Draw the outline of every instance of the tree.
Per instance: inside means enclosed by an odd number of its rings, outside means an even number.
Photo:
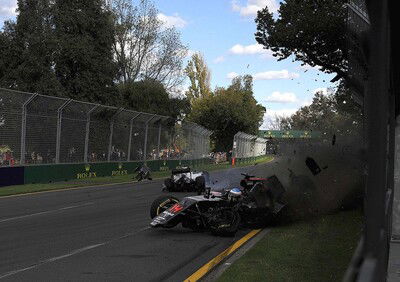
[[[317,92],[314,97],[311,105],[300,108],[296,113],[289,117],[280,119],[281,127],[282,129],[305,130],[316,130],[324,132],[328,134],[345,135],[350,136],[360,134],[362,127],[362,115],[360,107],[351,99],[347,89],[342,82],[339,86],[335,93],[333,93],[326,95],[321,92]]]
[[[281,60],[294,56],[295,60],[300,61],[311,66],[319,66],[324,72],[337,74],[337,79],[347,77],[348,61],[346,55],[346,51],[348,47],[346,33],[346,19],[347,17],[346,0],[320,0],[316,1],[292,0],[288,0],[281,3],[276,19],[269,11],[267,7],[259,11],[256,18],[257,30],[255,37],[258,43],[273,51],[274,56]]]
[[[167,90],[172,90],[183,82],[182,70],[183,60],[187,53],[187,49],[181,41],[179,32],[174,28],[165,28],[158,17],[158,11],[152,3],[148,0],[141,0],[138,6],[134,7],[130,0],[115,0],[112,5],[114,24],[116,32],[113,45],[115,59],[118,65],[119,71],[119,80],[123,83],[133,82],[145,79],[151,79],[159,81],[163,83]]]
[[[111,18],[111,14],[104,9],[102,0],[58,0],[55,5],[54,26],[54,30],[58,45],[55,56],[55,70],[58,79],[68,94],[69,97],[82,100],[110,104],[115,104],[114,80],[116,76],[116,68],[113,61],[112,46],[114,39],[114,32]]]
[[[52,27],[53,11],[54,6],[50,0],[18,0],[18,7],[19,13],[16,23],[10,22],[6,22],[1,36],[6,43],[1,52],[1,58],[4,63],[1,67],[0,79],[2,86],[30,92],[36,92],[53,95],[57,92],[58,96],[63,94],[63,90],[54,73],[54,50],[57,44],[54,35]]]
[[[162,83],[151,79],[146,79],[146,80],[121,84],[118,87],[122,97],[122,102],[121,106],[134,110],[151,113],[174,117],[172,118],[177,118],[188,113],[190,106],[187,99],[171,98]]]
[[[211,94],[210,84],[211,74],[207,66],[203,56],[199,53],[192,54],[192,56],[185,69],[185,73],[188,77],[190,81],[190,85],[186,95],[191,102],[195,99],[207,97]]]
[[[76,99],[112,104],[116,103],[112,97],[116,72],[113,62],[112,51],[112,44],[114,36],[110,14],[104,9],[102,0],[87,0],[83,1],[73,0],[59,1],[47,0],[18,0],[18,7],[19,13],[16,23],[6,22],[3,30],[0,34],[0,39],[3,44],[0,48],[0,82],[3,87],[53,96],[64,96]]]
[[[288,129],[287,126],[287,117],[280,115],[274,114],[276,115],[270,116],[268,116],[264,118],[264,125],[268,127],[269,130],[284,130]],[[268,109],[267,112],[268,114]]]
[[[192,105],[192,109],[188,119],[205,127],[213,132],[212,137],[215,143],[215,150],[220,151],[228,151],[232,149],[233,137],[239,131],[245,132],[251,134],[258,134],[258,129],[262,122],[265,109],[262,105],[258,104],[253,95],[252,86],[252,76],[236,77],[228,88],[216,88],[214,95],[210,95],[201,99],[196,99]]]
[[[7,88],[15,88],[16,86],[15,77],[16,79],[16,72],[11,70],[15,70],[17,68],[19,59],[18,52],[16,48],[16,40],[15,23],[7,20],[4,24],[3,29],[0,33],[0,87]]]

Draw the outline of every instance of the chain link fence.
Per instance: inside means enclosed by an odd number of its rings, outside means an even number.
[[[247,134],[242,132],[238,132],[234,137],[233,150],[233,157],[238,158],[255,157],[265,155],[267,146],[267,140],[263,138],[256,136]]]
[[[0,165],[5,166],[36,164],[98,162],[171,159],[197,159],[207,157],[210,151],[210,131],[194,123],[177,121],[169,117],[118,108],[68,99],[3,89],[0,89]]]

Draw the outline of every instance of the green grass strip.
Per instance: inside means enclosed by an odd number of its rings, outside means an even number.
[[[227,269],[218,280],[219,282],[230,281],[294,281],[298,282],[305,281],[341,281],[361,236],[362,220],[361,211],[343,211],[336,214],[327,215],[305,222],[299,222],[294,224],[272,228],[256,245]]]

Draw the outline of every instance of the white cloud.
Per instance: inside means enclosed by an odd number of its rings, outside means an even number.
[[[265,115],[264,113],[263,125],[262,123],[261,129],[278,129],[277,126],[276,117],[288,117],[294,114],[298,109],[294,108],[286,108],[282,109],[275,110],[269,109],[267,109]]]
[[[311,71],[321,71],[321,67],[319,66],[311,66],[307,64],[303,64],[305,65],[301,65],[296,68],[298,70],[300,70],[304,72]]]
[[[296,73],[290,72],[287,70],[281,70],[279,71],[269,71],[252,74],[253,79],[256,80],[268,80],[287,79],[291,79],[298,78],[300,74]],[[227,78],[231,79],[239,75],[239,74],[235,72],[231,72],[227,74]]]
[[[164,23],[164,26],[170,28],[170,27],[183,28],[187,25],[187,22],[177,14],[175,14],[171,16],[166,15],[162,13],[159,13],[157,16],[160,21]]]
[[[265,115],[268,116],[272,117],[279,116],[288,117],[294,114],[298,109],[294,108],[287,108],[283,109],[274,110],[270,109],[267,109]]]
[[[301,105],[302,107],[311,105],[313,101],[311,100],[306,100],[302,102]]]
[[[216,58],[215,58],[213,62],[216,63],[220,63],[225,61],[225,57],[224,56],[220,56]]]
[[[1,1],[0,6],[0,17],[5,18],[16,16],[17,2],[16,0],[4,0],[6,1]]]
[[[253,17],[257,15],[257,11],[261,10],[267,6],[270,12],[275,13],[276,13],[279,7],[279,3],[275,0],[247,0],[245,4],[243,6],[238,0],[234,0],[230,3],[232,3],[232,10],[240,13],[241,16],[248,17]]]
[[[253,44],[245,46],[240,44],[235,45],[228,51],[232,54],[239,55],[252,55],[257,54],[261,55],[266,58],[272,58],[272,51],[268,49],[264,49],[262,45],[255,43],[257,44]]]
[[[231,72],[227,74],[227,78],[230,79],[232,79],[238,76],[239,76],[239,74],[235,72]]]
[[[285,92],[273,91],[271,95],[267,97],[265,101],[267,102],[274,103],[295,103],[297,102],[297,98],[294,92]]]
[[[298,73],[292,73],[287,70],[281,70],[279,71],[269,71],[257,73],[253,75],[254,80],[266,80],[285,79],[292,79],[300,77]]]
[[[322,92],[323,95],[326,95],[331,92],[330,91],[329,89],[325,87],[320,87],[322,88],[317,88],[312,91],[312,92],[314,95],[319,92]]]

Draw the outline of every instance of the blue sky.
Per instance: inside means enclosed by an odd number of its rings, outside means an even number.
[[[254,35],[256,28],[254,18],[257,10],[268,5],[272,10],[276,10],[279,5],[275,0],[244,0],[240,1],[222,0],[217,1],[213,0],[157,0],[156,4],[161,13],[166,16],[168,21],[179,29],[182,35],[182,40],[188,45],[190,50],[194,52],[198,51],[203,54],[212,73],[212,86],[228,86],[233,74],[251,74],[254,78],[254,91],[256,99],[267,108],[266,121],[262,128],[268,127],[268,120],[276,114],[281,115],[287,115],[292,113],[301,106],[311,102],[315,90],[328,88],[334,86],[329,82],[335,75],[327,75],[314,68],[301,67],[300,62],[294,62],[290,59],[278,62],[268,50],[264,50],[255,42]]]
[[[276,114],[281,115],[288,115],[294,112],[303,105],[310,104],[313,94],[318,89],[324,89],[334,86],[329,82],[334,76],[322,73],[314,68],[301,67],[299,62],[293,62],[289,59],[279,62],[273,57],[269,51],[256,44],[254,37],[256,26],[254,22],[256,11],[268,5],[274,12],[279,6],[278,1],[274,0],[181,0],[154,0],[156,5],[160,12],[159,17],[168,25],[173,25],[181,32],[182,40],[188,47],[191,52],[201,52],[204,56],[212,74],[211,87],[229,85],[232,77],[236,75],[251,74],[254,79],[254,91],[256,99],[266,107],[267,111],[262,128],[268,128],[270,119]],[[0,0],[0,17],[1,23],[4,19],[15,17],[14,11],[17,0]]]

